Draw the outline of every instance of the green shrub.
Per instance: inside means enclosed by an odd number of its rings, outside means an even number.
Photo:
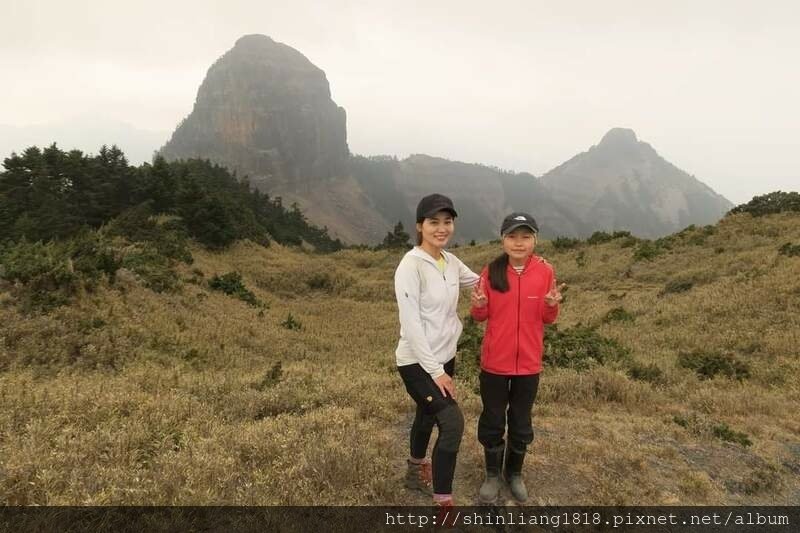
[[[322,291],[331,294],[341,293],[353,284],[354,280],[349,276],[340,272],[333,271],[333,273],[325,272],[321,272],[313,273],[306,281],[306,285],[312,290]]]
[[[265,391],[268,389],[273,387],[279,383],[283,376],[282,363],[278,360],[265,374],[261,380],[253,385],[253,388],[260,391]]]
[[[727,214],[748,213],[754,216],[760,216],[783,212],[800,212],[800,193],[796,192],[789,192],[778,191],[755,197],[747,203],[734,207]]]
[[[751,446],[752,442],[746,433],[734,431],[728,425],[723,422],[715,425],[712,428],[712,434],[716,437],[724,441],[737,443],[745,447]]]
[[[731,488],[735,491],[740,491],[746,494],[750,495],[762,493],[774,493],[780,491],[782,484],[781,475],[775,466],[767,463],[762,466],[755,469],[746,478],[739,482],[733,482]]]
[[[659,367],[654,364],[643,365],[639,363],[633,362],[627,370],[627,374],[630,378],[635,380],[649,382],[653,384],[662,384],[664,381],[663,371]]]
[[[674,415],[672,419],[674,423],[686,429],[690,429],[691,421],[684,415]]]
[[[85,334],[89,332],[94,329],[98,329],[103,327],[107,325],[106,321],[99,317],[93,317],[89,318],[83,318],[78,321],[78,331]]]
[[[585,252],[584,251],[580,251],[576,256],[575,260],[576,264],[579,268],[583,268],[586,264]]]
[[[111,220],[103,229],[104,233],[110,236],[121,236],[132,242],[156,240],[158,232],[158,226],[153,218],[154,214],[152,201],[147,201],[127,209]]]
[[[16,292],[24,308],[30,310],[47,310],[65,304],[79,288],[79,276],[75,271],[71,262],[64,252],[63,247],[52,242],[45,244],[40,242],[30,243],[24,240],[7,247],[0,262],[0,276],[5,280],[18,285]]]
[[[73,268],[81,274],[82,279],[92,286],[104,276],[113,282],[117,271],[121,265],[121,254],[104,241],[99,233],[95,231],[85,231],[64,242],[66,253],[73,263]]]
[[[791,257],[796,256],[800,256],[800,245],[793,245],[790,243],[786,243],[778,249],[779,254],[785,255]]]
[[[675,280],[671,280],[665,284],[664,288],[659,294],[660,297],[665,294],[685,292],[691,290],[694,284],[692,281],[688,280],[677,279]]]
[[[163,225],[156,240],[152,242],[159,254],[172,259],[188,264],[193,264],[193,257],[190,251],[188,239],[183,229],[177,224],[170,229],[172,224],[168,223]]]
[[[332,290],[333,286],[333,282],[329,274],[325,273],[314,273],[306,282],[309,288],[313,290],[320,290],[328,292]]]
[[[604,365],[629,362],[631,358],[629,350],[614,340],[602,336],[593,328],[579,324],[564,331],[559,331],[556,325],[546,328],[544,342],[544,356],[546,363],[557,367],[572,368],[578,370],[585,370],[597,364]]]
[[[146,243],[158,254],[170,259],[181,261],[187,264],[191,264],[193,260],[189,247],[186,229],[182,221],[173,219],[160,224],[155,220],[152,208],[152,202],[148,201],[128,209],[112,220],[103,229],[103,234],[112,237],[121,237],[132,243]]]
[[[298,330],[298,331],[302,329],[302,324],[294,318],[290,312],[285,320],[280,324],[285,328],[291,330]]]
[[[223,292],[228,295],[233,296],[255,307],[264,307],[264,304],[243,284],[241,274],[237,272],[230,272],[220,276],[215,274],[209,282],[209,288]]]
[[[174,271],[172,260],[162,255],[151,245],[142,243],[126,251],[122,261],[122,267],[136,273],[142,280],[146,287],[156,292],[166,292],[175,290],[179,285],[178,274]]]
[[[564,237],[558,237],[552,241],[553,247],[557,250],[564,250],[571,249],[575,248],[581,244],[581,240],[576,238]]]
[[[663,242],[655,241],[642,241],[634,252],[633,257],[634,261],[638,261],[645,260],[649,261],[665,253],[667,249]]]
[[[725,354],[712,352],[693,351],[695,352],[683,352],[679,354],[678,361],[679,366],[695,371],[698,377],[703,380],[712,378],[719,374],[731,379],[743,380],[750,376],[749,366],[744,362],[729,354]]]
[[[595,231],[586,241],[589,245],[599,244],[609,242],[614,238],[612,235],[604,231]]]
[[[184,205],[179,211],[191,236],[206,247],[213,250],[222,250],[234,242],[238,236],[237,232],[235,207],[222,194],[216,195],[211,194],[204,197],[195,203]]]
[[[483,331],[471,315],[467,315],[463,320],[464,328],[457,344],[458,362],[458,373],[459,377],[470,383],[474,388],[478,388],[478,378],[480,371],[480,360],[483,337]]]
[[[635,316],[621,307],[617,307],[612,309],[607,313],[603,319],[605,323],[618,321],[619,322],[632,322],[635,320]]]
[[[118,254],[94,231],[85,231],[66,241],[44,243],[40,242],[31,243],[23,239],[17,243],[11,243],[4,247],[0,256],[0,278],[17,285],[16,292],[25,309],[45,311],[64,304],[82,288],[91,289],[103,278],[113,281],[120,262]]]

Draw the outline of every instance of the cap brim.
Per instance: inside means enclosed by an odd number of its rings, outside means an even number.
[[[438,213],[443,211],[450,213],[454,217],[458,217],[457,212],[453,209],[445,207],[441,208],[436,208],[425,213],[423,218],[432,218]]]
[[[538,233],[538,229],[529,223],[525,222],[522,222],[513,224],[507,228],[503,232],[502,230],[502,235],[505,235],[521,227],[527,227],[533,231],[534,233]]]

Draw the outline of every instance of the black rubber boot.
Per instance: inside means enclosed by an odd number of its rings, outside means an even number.
[[[503,463],[504,451],[504,446],[502,445],[496,448],[485,448],[486,477],[479,491],[479,500],[483,503],[492,503],[496,501],[501,485],[501,480],[500,476]]]
[[[522,451],[514,449],[509,445],[506,451],[505,464],[505,477],[512,495],[517,501],[522,503],[527,501],[528,495],[522,476],[522,468],[524,461],[526,451],[523,449]]]

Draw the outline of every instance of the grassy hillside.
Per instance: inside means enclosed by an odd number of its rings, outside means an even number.
[[[174,291],[153,292],[127,269],[47,313],[23,311],[11,284],[0,285],[0,500],[7,504],[423,504],[428,501],[401,488],[412,406],[393,364],[398,328],[391,278],[402,252],[345,250],[322,256],[275,244],[267,248],[244,241],[221,253],[192,247],[193,264],[177,263],[181,283]],[[598,244],[544,243],[539,251],[554,264],[560,280],[569,284],[557,330],[548,332],[548,354],[534,417],[536,437],[525,471],[534,504],[800,504],[800,275],[799,245],[800,215],[787,213],[754,218],[747,214],[730,215],[714,227],[691,229],[656,243],[622,237]],[[475,436],[480,401],[475,392],[475,347],[481,331],[469,324],[459,363],[459,397],[468,423],[454,483],[457,504],[472,504],[482,479],[482,451]],[[500,250],[496,243],[453,250],[476,271]],[[213,278],[234,271],[241,274],[246,294],[234,276]]]

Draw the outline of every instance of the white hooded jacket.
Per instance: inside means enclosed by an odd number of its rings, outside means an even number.
[[[446,265],[444,273],[440,271],[434,259],[418,246],[405,254],[395,272],[395,288],[401,328],[396,354],[397,366],[403,366],[418,363],[435,379],[444,373],[443,365],[455,356],[457,342],[463,328],[457,313],[457,307],[460,289],[473,286],[480,278],[454,255],[442,250]]]

